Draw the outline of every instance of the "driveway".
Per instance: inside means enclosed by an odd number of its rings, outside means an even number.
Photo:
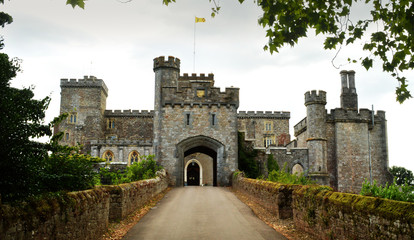
[[[225,188],[219,187],[211,187],[187,186],[189,187],[174,188],[146,215],[130,230],[124,238],[129,240],[136,239],[154,240],[167,239],[221,239],[225,240],[232,239],[242,240],[276,239],[286,239],[285,237],[267,225],[255,216],[251,209],[239,200],[232,192]]]

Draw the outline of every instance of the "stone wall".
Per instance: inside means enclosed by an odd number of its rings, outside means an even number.
[[[1,209],[0,220],[0,239],[22,239],[20,240],[32,239],[99,239],[106,230],[108,226],[110,196],[107,189],[102,187],[89,190],[69,193],[61,199],[51,198],[38,200],[16,206],[0,205]]]
[[[303,148],[281,148],[271,147],[267,150],[271,153],[278,164],[280,169],[282,169],[286,164],[286,170],[291,171],[294,165],[299,164],[300,164],[303,169],[305,174],[309,171],[308,150],[309,149]]]
[[[303,186],[293,191],[293,216],[296,227],[309,233],[320,239],[399,239],[403,240],[413,239],[414,235],[414,203],[395,201],[391,200],[323,190],[313,187]]]
[[[71,192],[59,198],[53,197],[48,198],[44,197],[40,199],[22,203],[17,206],[12,206],[0,203],[0,239],[4,240],[51,239],[60,239],[64,240],[71,239],[100,239],[107,230],[109,221],[122,219],[134,211],[142,207],[147,203],[155,196],[165,190],[168,186],[168,179],[165,171],[159,173],[156,179],[145,180],[131,183],[114,186],[103,186],[88,190],[76,192]]]
[[[267,181],[245,178],[243,172],[238,172],[237,176],[233,177],[233,182],[232,186],[234,190],[250,196],[252,200],[259,204],[279,219],[292,218],[293,211],[292,210],[292,192],[298,186],[290,185],[285,185],[277,183]]]
[[[107,188],[110,194],[110,203],[109,220],[114,221],[123,219],[136,210],[142,207],[146,204],[154,197],[163,191],[168,187],[168,181],[167,176],[165,170],[161,170],[163,171],[157,173],[157,178],[145,180],[124,184],[107,186]]]
[[[275,183],[259,180],[245,178],[241,173],[233,175],[233,189],[249,196],[249,198],[259,204],[280,219],[288,217],[292,217],[296,228],[309,233],[318,239],[413,239],[414,235],[414,203],[403,202],[346,193],[334,192],[328,187],[315,185],[311,186],[291,185]]]

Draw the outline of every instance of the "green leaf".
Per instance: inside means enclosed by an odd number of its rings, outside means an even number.
[[[71,5],[74,9],[77,6],[83,9],[84,9],[85,2],[84,4],[84,1],[86,0],[67,0],[66,4],[69,5]]]
[[[361,63],[362,65],[363,66],[364,66],[366,70],[370,70],[368,69],[372,68],[373,59],[371,59],[367,57],[363,59]]]

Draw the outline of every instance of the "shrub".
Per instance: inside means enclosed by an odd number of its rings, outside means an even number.
[[[306,177],[305,177],[302,172],[300,175],[294,174],[290,174],[286,169],[287,164],[285,164],[282,169],[278,171],[274,170],[269,173],[267,181],[277,182],[287,184],[295,184],[306,185],[315,184],[315,182]]]
[[[414,187],[407,184],[401,185],[396,184],[396,180],[391,184],[389,186],[388,182],[384,187],[380,185],[377,185],[376,181],[374,180],[373,184],[370,184],[366,179],[362,186],[361,192],[360,193],[361,195],[377,197],[389,199],[393,200],[410,202],[414,202]]]
[[[146,179],[155,178],[155,173],[160,170],[162,169],[162,167],[157,165],[156,161],[154,159],[154,155],[150,155],[146,156],[142,156],[140,162],[136,162],[131,165],[131,166],[127,168],[127,172],[128,176],[131,180],[132,181],[136,181]]]
[[[127,167],[125,171],[123,172],[119,170],[115,172],[110,170],[106,168],[101,168],[99,172],[100,178],[102,184],[118,184],[147,179],[155,178],[156,174],[155,173],[163,168],[157,164],[155,160],[153,154],[148,156],[142,156],[140,162],[134,162],[131,166]]]
[[[114,171],[110,171],[110,169],[106,168],[100,168],[99,173],[100,179],[100,183],[98,184],[110,185],[114,184],[115,185],[131,182],[126,173],[120,170]]]
[[[273,171],[273,170],[278,171],[279,171],[279,166],[277,162],[274,158],[273,154],[269,154],[267,160],[267,165],[268,171],[269,173]]]
[[[97,162],[101,162],[105,160],[96,157],[92,157],[89,155],[78,154],[73,148],[66,148],[66,149],[57,153],[52,153],[49,157],[45,158],[43,169],[39,174],[41,181],[42,192],[54,192],[63,190],[68,191],[75,191],[93,188],[96,183],[96,176],[97,174],[94,170],[93,165]]]

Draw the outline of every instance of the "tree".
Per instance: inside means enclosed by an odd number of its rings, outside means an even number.
[[[396,181],[397,185],[402,185],[407,184],[413,186],[414,184],[414,177],[413,172],[403,167],[394,166],[390,168],[390,171],[394,178],[395,178],[395,183]]]
[[[275,170],[275,171],[279,171],[279,166],[277,162],[274,158],[273,154],[269,154],[267,159],[267,163],[268,173],[269,173]]]
[[[45,112],[50,102],[50,98],[46,97],[40,100],[34,99],[33,87],[19,89],[11,87],[10,82],[20,70],[20,60],[16,58],[10,59],[6,53],[0,53],[0,148],[0,193],[1,201],[6,202],[20,200],[40,193],[64,190],[82,190],[93,186],[95,174],[93,170],[93,163],[103,161],[103,159],[78,154],[78,149],[74,147],[61,146],[57,143],[62,136],[62,132],[53,136],[47,144],[33,140],[45,136],[52,137],[52,127],[66,118],[68,114],[63,114],[48,124],[44,123]],[[12,17],[6,13],[0,12],[0,24],[2,27],[13,22]],[[0,36],[0,50],[4,48],[3,39]],[[5,2],[0,0],[0,4]]]
[[[308,36],[309,30],[313,29],[317,35],[323,33],[326,37],[324,44],[324,49],[336,49],[340,50],[343,45],[355,44],[358,39],[363,40],[362,50],[368,51],[366,55],[356,59],[348,59],[349,62],[358,62],[368,70],[372,68],[375,58],[382,62],[382,70],[387,72],[398,81],[399,85],[396,89],[396,100],[401,103],[412,97],[408,87],[407,78],[400,76],[401,72],[414,69],[414,5],[412,0],[391,0],[387,1],[377,0],[297,0],[255,0],[256,4],[262,9],[263,14],[258,20],[260,25],[266,28],[266,35],[269,43],[263,48],[271,53],[277,52],[285,45],[296,45],[299,39]],[[366,19],[352,19],[351,10],[358,4],[362,4],[370,10]],[[84,0],[67,0],[67,4],[84,8]],[[215,0],[208,0],[213,3],[212,14],[213,18],[219,12],[220,7]],[[177,0],[162,0],[163,4],[167,5]],[[238,0],[241,4],[246,0]]]
[[[243,171],[246,175],[246,177],[252,178],[256,178],[259,177],[260,172],[258,164],[256,158],[258,154],[257,149],[256,151],[250,143],[250,145],[246,144],[244,136],[244,133],[238,132],[238,164],[239,170]]]
[[[48,106],[50,99],[49,97],[39,100],[33,99],[34,94],[31,88],[18,89],[10,87],[9,81],[15,77],[20,68],[18,59],[9,59],[8,54],[0,53],[0,111],[2,114],[0,116],[0,168],[2,172],[0,175],[0,193],[3,199],[14,199],[23,197],[31,194],[35,194],[39,188],[39,182],[37,178],[33,178],[41,169],[40,161],[47,156],[49,148],[47,144],[34,141],[30,139],[46,136],[51,136],[52,132],[49,125],[43,123],[45,112]]]

